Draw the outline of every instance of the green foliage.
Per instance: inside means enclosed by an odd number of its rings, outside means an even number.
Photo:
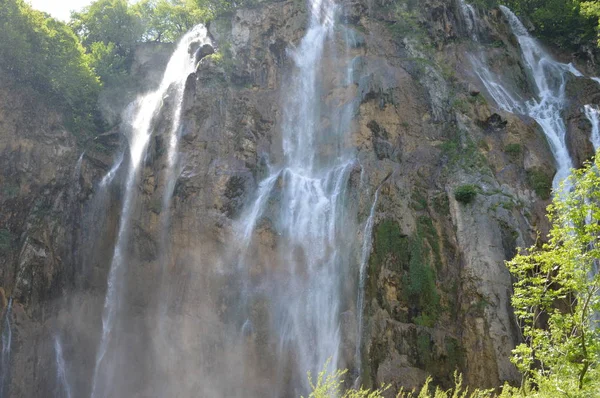
[[[391,270],[402,274],[403,298],[415,312],[414,319],[408,320],[424,326],[433,326],[437,320],[440,312],[440,297],[436,283],[436,269],[441,262],[440,250],[437,232],[430,218],[423,216],[418,219],[416,233],[410,237],[402,235],[400,228],[396,221],[389,219],[384,220],[376,226],[374,233],[374,241],[373,252],[370,259],[370,270],[387,265]],[[370,276],[371,284],[376,283],[376,279]],[[371,286],[371,290],[377,287]],[[435,266],[431,265],[433,260]]]
[[[389,395],[390,385],[385,385],[375,390],[360,388],[359,389],[351,388],[344,390],[344,377],[348,371],[344,370],[337,370],[332,373],[326,372],[328,362],[315,381],[309,373],[308,375],[309,383],[312,389],[308,398],[382,398],[385,396],[393,396],[399,398],[490,398],[496,395],[493,390],[483,390],[477,389],[470,391],[468,387],[464,387],[462,376],[456,372],[454,374],[454,387],[448,390],[444,390],[432,386],[432,379],[428,377],[419,392],[414,391],[405,391],[403,388],[394,395]],[[505,386],[501,394],[497,398],[506,398],[522,396],[518,390],[514,389],[509,386]]]
[[[429,250],[421,234],[417,234],[417,236],[412,238],[409,246],[410,254],[408,273],[403,275],[403,280],[408,301],[419,313],[413,320],[416,324],[424,326],[433,327],[439,315],[440,309],[439,305],[440,299],[436,284],[436,273],[435,268],[431,266]]]
[[[390,257],[401,264],[408,261],[408,240],[407,236],[403,235],[397,222],[390,219],[385,219],[377,225],[375,232],[375,237],[373,251],[371,258],[371,260],[374,264],[379,266],[383,265],[387,258]],[[397,271],[401,271],[402,267],[398,267]]]
[[[597,21],[597,25],[596,29],[598,32],[598,46],[600,46],[600,3],[596,0],[586,1],[580,4],[580,12],[582,16],[592,19]]]
[[[2,36],[0,43],[0,68],[14,77],[19,83],[31,86],[66,114],[68,127],[77,132],[94,131],[95,102],[100,88],[100,82],[88,64],[88,59],[79,41],[68,26],[50,17],[46,14],[33,9],[22,0],[0,0],[0,29]]]
[[[208,2],[205,7],[200,7],[199,3],[195,0],[143,0],[136,3],[132,8],[133,12],[139,16],[145,29],[143,36],[143,41],[166,42],[174,42],[187,31],[200,22],[214,18],[215,7],[209,7]]]
[[[600,390],[600,331],[597,317],[600,310],[600,274],[597,268],[597,262],[600,257],[600,162],[597,157],[594,165],[588,164],[581,170],[574,171],[570,178],[574,188],[571,192],[560,192],[549,207],[549,219],[552,223],[548,243],[531,247],[506,264],[517,279],[512,300],[516,315],[523,329],[524,343],[515,348],[513,361],[528,380],[540,386],[540,390],[569,391],[572,397],[591,397]]]
[[[12,235],[10,231],[6,229],[0,229],[0,253],[7,253],[9,250],[11,246],[12,239]]]
[[[312,390],[308,397],[309,398],[380,398],[384,397],[383,393],[387,390],[386,386],[376,390],[370,390],[361,388],[357,390],[355,389],[349,389],[344,391],[343,387],[344,383],[344,378],[348,370],[336,370],[332,373],[328,372],[327,369],[329,361],[325,364],[324,370],[322,370],[314,381],[309,371],[308,375],[308,379]]]
[[[579,0],[505,0],[500,2],[509,7],[519,15],[527,17],[535,27],[535,33],[543,39],[548,42],[561,47],[571,49],[576,48],[580,45],[594,40],[596,36],[596,28],[598,17],[597,1],[584,2],[584,7]]]
[[[89,55],[90,64],[106,86],[118,87],[128,83],[130,69],[135,49],[141,42],[175,42],[186,32],[198,23],[207,21],[213,17],[213,12],[209,6],[202,7],[197,0],[144,0],[131,4],[126,0],[97,0],[81,11],[72,14],[70,25],[80,38]]]
[[[479,189],[474,185],[470,184],[466,184],[457,187],[454,191],[454,196],[456,200],[462,203],[467,204],[472,202],[475,198]]]
[[[518,156],[522,153],[522,148],[520,144],[516,143],[512,143],[505,146],[504,150],[506,154],[514,158]]]
[[[529,184],[531,187],[540,198],[544,200],[550,199],[552,191],[552,177],[550,176],[540,169],[535,168],[527,171],[527,176]]]

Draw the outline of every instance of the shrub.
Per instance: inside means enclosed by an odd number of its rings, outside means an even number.
[[[473,201],[477,194],[477,186],[470,184],[466,184],[458,187],[454,190],[454,195],[456,200],[462,203],[467,204]]]
[[[544,172],[539,169],[532,169],[527,171],[527,176],[529,184],[534,191],[541,199],[546,200],[551,197],[552,187],[552,178]]]

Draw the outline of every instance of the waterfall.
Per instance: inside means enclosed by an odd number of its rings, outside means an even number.
[[[552,186],[556,190],[569,174],[573,164],[567,147],[566,138],[567,129],[562,114],[566,106],[565,91],[568,75],[583,76],[572,64],[565,64],[555,61],[528,32],[522,23],[511,10],[504,6],[499,6],[506,17],[513,33],[517,39],[521,50],[522,59],[529,72],[535,93],[535,97],[524,101],[520,95],[510,91],[500,77],[493,73],[486,64],[484,56],[480,53],[478,57],[472,56],[470,58],[476,73],[483,83],[489,93],[501,109],[513,113],[527,115],[533,118],[541,127],[548,142],[556,163],[557,170]]]
[[[478,19],[475,8],[473,5],[467,3],[463,0],[460,0],[460,4],[462,13],[466,24],[467,31],[471,36],[471,37],[475,42],[479,42],[478,33]]]
[[[57,385],[63,393],[57,395],[62,396],[65,398],[72,398],[71,387],[68,380],[67,371],[65,360],[63,354],[63,350],[61,342],[59,336],[54,336],[54,341],[55,357],[57,376]]]
[[[137,183],[140,172],[140,167],[145,157],[147,148],[153,129],[153,122],[162,106],[164,98],[174,90],[176,94],[172,117],[178,123],[181,101],[180,97],[188,75],[194,72],[195,62],[195,54],[189,52],[190,44],[204,40],[207,35],[206,28],[202,25],[198,25],[185,35],[179,42],[169,61],[158,89],[138,98],[123,118],[129,130],[129,149],[130,161],[125,183],[120,223],[113,255],[108,276],[107,287],[102,318],[102,334],[97,351],[91,393],[91,398],[109,396],[111,375],[115,370],[106,357],[111,341],[115,338],[113,334],[119,311],[127,262],[127,248],[131,231],[132,213],[136,204],[137,192]],[[115,166],[101,183],[106,183],[112,180],[121,160]],[[177,132],[177,125],[172,129]]]
[[[590,136],[590,140],[596,152],[600,149],[600,111],[596,108],[589,104],[584,106],[585,115],[590,122],[592,127],[591,135]]]
[[[329,371],[339,366],[341,337],[340,316],[342,311],[344,286],[352,275],[348,243],[351,229],[345,227],[349,217],[345,216],[349,177],[356,164],[351,151],[344,148],[350,126],[352,102],[329,107],[321,101],[324,96],[321,77],[325,48],[334,31],[335,4],[330,0],[312,0],[309,5],[311,13],[307,31],[299,44],[290,54],[295,66],[283,104],[282,141],[284,158],[281,165],[273,167],[269,176],[260,183],[254,201],[248,205],[237,225],[240,254],[238,264],[243,280],[242,304],[247,306],[248,318],[239,323],[242,333],[252,329],[252,303],[260,297],[269,297],[270,335],[277,352],[278,369],[294,368],[292,381],[286,392],[307,390],[306,372],[318,373],[329,358]],[[257,227],[263,217],[267,217],[278,239],[277,267],[257,280],[250,278],[252,258],[249,253]],[[351,73],[345,68],[339,71],[341,85],[347,84]],[[333,122],[323,128],[322,117]],[[278,197],[278,203],[273,206],[273,197]]]
[[[8,379],[10,371],[10,362],[12,339],[12,333],[10,321],[12,306],[12,297],[9,297],[8,304],[4,316],[4,323],[1,337],[2,349],[0,357],[0,397],[8,396]]]
[[[531,74],[538,99],[532,99],[526,103],[528,115],[537,121],[542,128],[549,144],[557,165],[557,170],[553,184],[555,190],[559,187],[560,183],[568,177],[573,164],[568,151],[566,141],[566,124],[562,117],[562,112],[566,106],[565,91],[567,80],[567,74],[572,74],[576,76],[583,76],[570,64],[563,64],[555,61],[546,53],[535,39],[531,37],[521,22],[511,10],[504,6],[500,6],[501,10],[508,19],[512,32],[516,36],[521,48],[522,57]]]
[[[357,372],[358,374],[355,384],[358,388],[361,379],[362,367],[362,358],[361,353],[362,347],[362,343],[364,307],[364,291],[365,287],[367,266],[372,248],[372,233],[374,222],[375,210],[378,202],[380,189],[391,175],[390,173],[376,189],[373,202],[371,206],[369,214],[364,227],[362,239],[363,239],[361,253],[359,268],[359,282],[357,302],[357,340],[355,356]]]

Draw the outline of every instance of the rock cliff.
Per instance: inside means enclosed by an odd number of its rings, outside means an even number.
[[[384,0],[348,0],[341,2],[334,37],[325,52],[321,95],[328,107],[352,109],[351,138],[343,144],[356,152],[356,164],[348,181],[348,208],[355,212],[350,239],[363,242],[363,226],[374,203],[371,252],[368,258],[360,370],[355,355],[357,322],[356,299],[358,269],[352,270],[341,325],[340,364],[367,385],[391,384],[393,388],[419,386],[429,374],[442,386],[451,383],[453,370],[460,370],[470,386],[491,387],[520,380],[508,357],[520,336],[510,305],[511,277],[503,263],[549,228],[544,214],[555,165],[545,137],[533,119],[504,112],[489,96],[475,71],[468,54],[485,54],[491,67],[524,91],[532,89],[515,40],[502,13],[481,10],[483,40],[477,53],[458,0],[395,3]],[[305,34],[308,12],[303,1],[265,2],[211,22],[209,28],[218,56],[204,57],[186,83],[181,125],[181,169],[174,188],[165,235],[162,196],[168,185],[167,154],[168,111],[159,115],[137,189],[139,200],[134,212],[122,308],[121,341],[131,354],[119,359],[136,371],[112,376],[122,396],[192,396],[253,396],[264,392],[273,381],[266,375],[278,375],[291,384],[293,369],[274,369],[267,327],[269,314],[261,300],[251,303],[253,326],[242,345],[224,338],[240,286],[230,272],[235,223],[256,193],[270,166],[282,159],[282,101],[293,62],[288,53]],[[85,143],[64,129],[61,115],[30,92],[0,76],[0,291],[4,313],[10,296],[14,299],[9,315],[12,337],[6,397],[64,396],[57,364],[57,340],[68,369],[73,396],[88,395],[101,328],[106,281],[120,217],[124,172],[118,165],[128,162],[126,129],[121,125]],[[600,101],[600,86],[584,78],[571,77],[567,87],[569,148],[577,165],[592,155],[583,105]],[[267,215],[260,220],[253,236],[256,262],[249,272],[255,278],[272,271],[279,238]],[[341,87],[333,70],[341,54],[351,60],[349,83]],[[474,192],[470,200],[457,200],[456,191],[469,185]],[[154,324],[158,311],[166,311],[164,326]],[[273,396],[294,396],[301,391],[279,391]],[[352,245],[350,256],[359,262],[360,252]],[[157,71],[141,71],[151,80]],[[166,96],[162,109],[174,106]],[[175,391],[165,386],[177,379]],[[322,151],[332,150],[324,140]]]

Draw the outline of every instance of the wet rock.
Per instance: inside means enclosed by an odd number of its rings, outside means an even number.
[[[497,132],[504,129],[506,126],[508,122],[502,118],[499,114],[495,113],[494,113],[485,121],[484,126],[486,132],[488,133],[492,133]]]
[[[213,54],[215,51],[211,44],[204,44],[196,50],[195,61],[197,63],[207,56]]]

